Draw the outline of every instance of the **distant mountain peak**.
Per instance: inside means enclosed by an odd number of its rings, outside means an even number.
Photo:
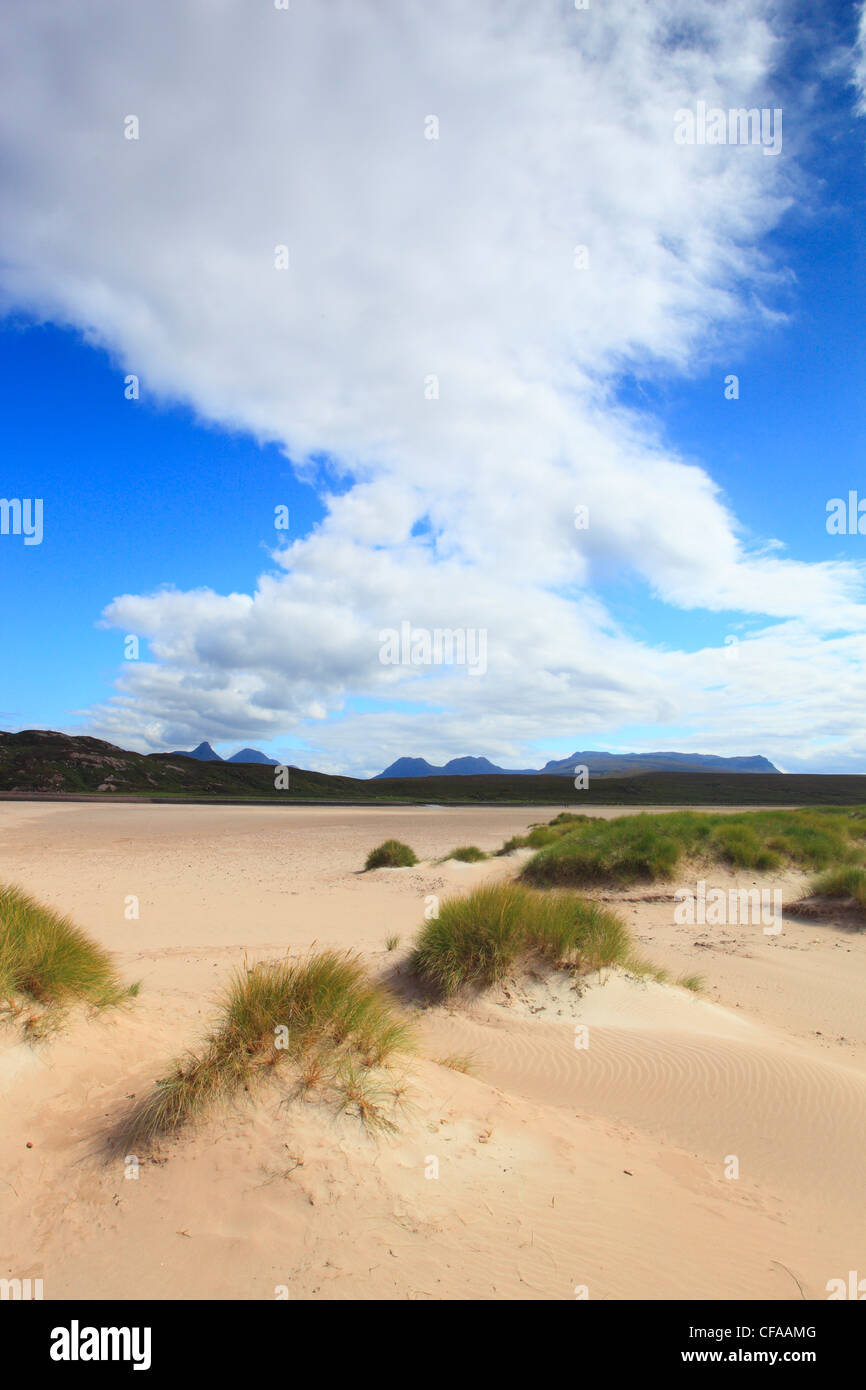
[[[195,749],[186,752],[174,751],[171,756],[191,757],[199,761],[211,761],[226,762],[236,764],[256,764],[278,766],[278,760],[267,757],[259,750],[248,747],[243,748],[227,759],[223,759],[212,747],[208,741],[202,741]]]
[[[247,747],[241,749],[229,757],[226,761],[234,764],[260,764],[278,766],[278,760],[268,757],[259,750]]]
[[[400,757],[381,773],[376,776],[380,778],[401,777],[417,777],[438,775],[442,770],[433,766],[424,758]]]
[[[506,769],[494,764],[484,756],[466,755],[452,759],[443,766],[434,766],[424,758],[404,757],[399,758],[375,778],[370,780],[390,778],[407,778],[433,776],[459,776],[500,774],[505,775],[529,774],[535,769]]]
[[[778,773],[778,769],[762,755],[730,756],[669,751],[642,753],[613,753],[602,750],[575,751],[570,757],[550,759],[541,769],[503,769],[482,756],[465,756],[452,759],[443,766],[434,766],[424,758],[400,757],[374,779],[496,774],[510,775],[521,774],[573,775],[577,766],[586,766],[592,776],[598,777],[655,771],[703,771],[761,773]]]
[[[176,750],[171,753],[171,756],[191,757],[200,761],[224,761],[219,754],[214,751],[209,742],[203,740],[194,750],[188,751]]]

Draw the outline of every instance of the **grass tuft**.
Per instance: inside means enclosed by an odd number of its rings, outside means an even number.
[[[440,906],[439,917],[428,921],[418,934],[410,965],[421,982],[434,993],[447,998],[465,986],[481,989],[500,982],[520,962],[534,956],[583,969],[597,969],[617,963],[625,964],[632,950],[628,930],[620,918],[603,906],[572,894],[531,892],[519,884],[501,883],[481,886],[468,895],[446,899]]]
[[[443,1057],[433,1059],[437,1064],[444,1067],[469,1075],[474,1073],[476,1065],[474,1054],[449,1054]]]
[[[409,867],[417,864],[418,860],[414,852],[410,847],[395,839],[388,839],[368,854],[365,864],[365,872],[382,867]]]
[[[539,849],[554,843],[571,833],[577,825],[590,822],[595,818],[582,814],[562,812],[548,823],[536,824],[524,835],[513,836],[496,852],[499,856],[510,854],[514,849],[527,847]]]
[[[127,987],[120,980],[108,952],[66,917],[43,905],[15,887],[0,887],[0,999],[12,1015],[21,1015],[27,1001],[45,1010],[44,1015],[31,1012],[25,1022],[25,1031],[30,1037],[43,1036],[57,1025],[59,1011],[69,1005],[80,1002],[98,1008],[116,1005],[138,992],[138,985]]]
[[[362,1121],[366,1128],[375,1133],[395,1133],[397,1126],[386,1108],[389,1095],[393,1095],[393,1088],[388,1088],[367,1070],[359,1066],[353,1058],[346,1058],[339,1069],[336,1080],[336,1085],[339,1096],[339,1107],[342,1112],[352,1114]]]
[[[478,862],[487,858],[488,856],[476,846],[472,845],[458,847],[441,858],[440,862],[445,862],[448,860],[456,860],[461,862],[470,863]]]
[[[830,870],[819,876],[811,885],[812,896],[835,899],[853,899],[862,912],[866,913],[866,868],[854,865],[849,865]]]
[[[299,959],[264,963],[236,972],[224,994],[219,1022],[200,1050],[181,1059],[135,1110],[122,1132],[123,1144],[148,1143],[161,1134],[173,1133],[218,1101],[227,1100],[285,1063],[293,1065],[301,1092],[328,1085],[365,1117],[374,1118],[371,1099],[361,1106],[358,1081],[363,1069],[385,1066],[396,1053],[409,1051],[414,1043],[410,1027],[400,1018],[394,1001],[382,988],[370,981],[359,958],[352,953],[329,950]]]
[[[500,849],[496,851],[496,856],[503,856],[511,854],[516,849],[528,846],[528,838],[524,835],[516,835],[505,841]]]
[[[676,983],[681,987],[695,993],[701,993],[706,985],[703,976],[696,974],[689,974],[680,977]]]
[[[637,952],[631,953],[623,966],[629,974],[641,979],[651,979],[658,983],[668,983],[670,979],[670,972],[666,968],[657,966],[647,958]]]

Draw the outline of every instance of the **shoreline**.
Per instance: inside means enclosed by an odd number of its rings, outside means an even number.
[[[550,800],[530,801],[458,799],[429,801],[421,798],[348,800],[324,798],[236,798],[173,795],[153,795],[78,793],[30,793],[0,792],[0,802],[124,804],[155,804],[219,806],[278,806],[282,807],[380,809],[407,807],[422,807],[457,809],[550,809],[577,812],[574,802],[557,803]],[[735,812],[770,810],[793,810],[825,805],[830,809],[839,809],[849,803],[758,803],[700,802],[693,799],[687,802],[654,802],[646,799],[639,802],[591,802],[584,809],[584,813],[601,810],[684,810],[693,809]]]

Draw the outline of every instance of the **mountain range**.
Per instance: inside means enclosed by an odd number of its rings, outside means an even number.
[[[200,761],[217,762],[226,762],[236,764],[260,764],[278,766],[278,760],[269,758],[258,750],[246,747],[240,750],[227,759],[223,759],[211,746],[209,742],[203,741],[193,750],[186,752],[175,750],[167,756],[180,756],[193,758]]]
[[[408,804],[482,804],[560,806],[573,810],[575,805],[682,805],[866,804],[866,775],[782,774],[757,770],[765,760],[743,759],[747,771],[726,771],[732,760],[716,759],[696,771],[675,762],[676,770],[652,771],[639,764],[623,774],[592,777],[587,788],[574,792],[561,766],[570,774],[575,763],[597,764],[595,755],[578,753],[566,760],[553,760],[545,773],[477,772],[478,761],[456,759],[458,774],[417,776],[418,762],[430,769],[423,759],[409,763],[415,776],[359,779],[290,767],[288,783],[278,785],[271,764],[235,762],[207,756],[207,747],[198,749],[200,757],[168,753],[140,754],[89,736],[71,735],[49,730],[0,731],[0,799],[81,796],[109,799],[153,799],[281,803],[328,802],[345,805]],[[678,754],[680,760],[700,755]],[[481,767],[496,768],[487,759]]]
[[[587,766],[590,775],[599,776],[621,775],[630,772],[671,771],[705,771],[751,773],[778,773],[778,769],[761,755],[727,757],[667,751],[646,753],[614,753],[598,750],[577,751],[567,758],[550,760],[540,769],[505,769],[494,764],[485,757],[466,756],[453,759],[441,767],[433,765],[423,758],[401,757],[371,780],[440,776],[499,775],[550,775],[573,776],[576,766]]]

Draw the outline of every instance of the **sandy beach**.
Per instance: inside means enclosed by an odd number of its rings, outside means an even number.
[[[516,873],[527,852],[474,864],[434,861],[458,844],[490,851],[561,808],[252,808],[0,804],[0,877],[63,911],[112,952],[125,979],[142,981],[137,1000],[93,1019],[76,1012],[62,1032],[34,1050],[7,1034],[0,1043],[0,1275],[43,1279],[45,1298],[390,1299],[825,1299],[827,1281],[866,1269],[866,1012],[866,935],[829,922],[784,921],[783,931],[674,924],[671,884],[601,895],[623,913],[644,953],[673,974],[701,973],[703,993],[605,971],[576,992],[564,976],[529,978],[468,1004],[417,1008],[401,967],[428,900]],[[290,1100],[285,1088],[241,1100],[135,1163],[106,1160],[101,1138],[118,1114],[203,1035],[232,968],[316,946],[354,947],[414,1012],[422,1041],[405,1067],[410,1097],[397,1134],[378,1138],[316,1101]],[[422,863],[361,874],[366,852],[391,835],[408,842]],[[787,908],[806,881],[791,872],[778,880]],[[473,1055],[469,1074],[443,1063],[456,1053]],[[714,881],[747,888],[755,878],[743,873]],[[574,1046],[579,1027],[587,1028],[588,1047]]]

